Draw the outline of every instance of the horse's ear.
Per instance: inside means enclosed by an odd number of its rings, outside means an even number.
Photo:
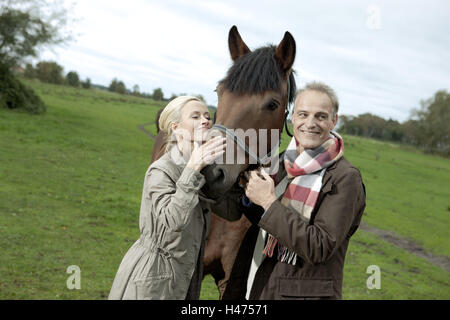
[[[289,32],[285,32],[284,37],[276,49],[275,57],[282,69],[285,74],[292,68],[295,59],[296,51],[296,45],[295,41],[293,37]]]
[[[232,60],[234,61],[240,57],[252,51],[250,51],[250,50],[244,42],[241,37],[236,26],[233,26],[230,30],[228,40],[229,48]]]

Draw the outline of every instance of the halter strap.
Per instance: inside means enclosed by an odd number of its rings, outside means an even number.
[[[275,147],[270,150],[271,151],[261,158],[256,154],[251,151],[242,139],[233,133],[230,129],[223,125],[215,123],[216,113],[214,115],[214,123],[211,129],[216,129],[224,133],[231,138],[232,138],[235,143],[246,152],[249,156],[257,161],[257,164],[264,164],[264,158],[269,159],[273,157],[274,153],[278,150],[280,144],[279,140]],[[289,132],[287,124],[287,117],[289,113],[290,86],[290,75],[287,82],[287,98],[285,112],[285,117],[284,121],[286,133],[292,138],[292,134]]]
[[[275,146],[275,147],[270,150],[266,155],[261,158],[251,150],[249,148],[241,138],[232,132],[232,130],[220,124],[214,124],[211,129],[217,129],[222,132],[226,134],[228,137],[232,138],[234,142],[247,153],[250,157],[256,160],[257,164],[266,164],[266,160],[270,159],[277,150],[279,147],[279,141]]]
[[[286,132],[288,135],[288,136],[293,137],[293,134],[289,131],[287,121],[287,116],[288,116],[290,111],[289,108],[290,90],[290,79],[289,81],[290,76],[289,76],[287,84],[288,89],[287,94],[286,110],[285,115],[284,123]]]

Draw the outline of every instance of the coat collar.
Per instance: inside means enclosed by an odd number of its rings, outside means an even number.
[[[172,160],[177,166],[181,166],[183,167],[187,164],[187,160],[184,158],[179,149],[177,145],[175,145],[168,151],[169,155]]]

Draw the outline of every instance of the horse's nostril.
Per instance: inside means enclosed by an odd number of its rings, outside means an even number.
[[[213,185],[224,183],[225,181],[225,172],[223,168],[221,168],[214,166],[207,166],[201,171],[202,173],[205,177],[209,184],[215,184]]]
[[[217,183],[223,183],[225,179],[225,177],[224,170],[220,168],[214,168],[217,170],[214,170],[214,182]]]

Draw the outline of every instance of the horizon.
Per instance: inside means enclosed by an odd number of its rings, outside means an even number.
[[[297,42],[297,54],[294,66],[298,88],[310,81],[322,81],[334,88],[340,100],[341,114],[355,116],[366,113],[402,122],[410,118],[412,110],[420,107],[420,102],[431,97],[439,90],[448,90],[450,62],[446,57],[450,48],[449,21],[450,3],[440,0],[427,2],[350,1],[344,6],[331,1],[299,3],[292,1],[275,2],[269,1],[254,2],[186,1],[181,0],[157,1],[131,0],[125,3],[102,0],[93,2],[81,0],[68,12],[80,20],[72,26],[77,35],[74,41],[62,46],[45,50],[33,62],[40,60],[53,60],[64,67],[64,72],[77,71],[82,80],[90,78],[92,83],[108,86],[114,77],[123,81],[129,90],[137,83],[141,92],[152,93],[155,88],[161,88],[166,98],[183,93],[201,95],[205,98],[207,105],[217,106],[217,99],[214,90],[218,81],[223,78],[231,62],[227,44],[228,32],[232,25],[236,25],[243,39],[251,50],[269,44],[279,44],[285,31],[291,32]]]

